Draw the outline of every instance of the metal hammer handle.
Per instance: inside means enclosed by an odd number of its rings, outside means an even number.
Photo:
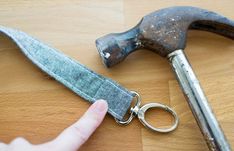
[[[187,6],[176,6],[155,11],[143,17],[141,21],[133,28],[123,33],[109,34],[96,40],[97,47],[105,65],[108,67],[114,66],[124,60],[129,54],[142,48],[151,50],[163,57],[168,57],[174,71],[187,99],[188,103],[202,132],[210,150],[227,151],[231,150],[231,149],[213,113],[209,106],[206,98],[191,67],[183,53],[186,45],[186,39],[188,30],[192,29],[199,30],[203,30],[219,34],[231,39],[234,40],[234,21],[227,18],[214,12],[199,8]]]
[[[215,151],[231,151],[231,149],[224,135],[222,130],[217,121],[210,107],[202,89],[197,78],[193,71],[191,66],[184,53],[183,50],[176,50],[168,55],[168,59],[174,71],[177,78],[182,89],[186,99],[197,122],[203,135],[210,150]]]

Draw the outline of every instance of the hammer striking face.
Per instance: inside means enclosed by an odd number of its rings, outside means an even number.
[[[215,151],[230,151],[231,149],[210,107],[202,89],[183,51],[186,45],[187,32],[189,29],[204,30],[219,34],[229,38],[234,39],[234,21],[227,19],[227,18],[217,14],[203,9],[192,7],[171,7],[156,11],[142,18],[142,20],[133,28],[123,33],[111,34],[107,35],[96,40],[96,45],[104,63],[108,67],[110,67],[121,62],[131,53],[141,48],[145,48],[157,53],[163,57],[167,57],[170,63],[178,81],[184,93],[185,97],[205,139],[210,150]]]

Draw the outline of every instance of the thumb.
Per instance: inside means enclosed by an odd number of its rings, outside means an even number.
[[[70,151],[76,151],[92,134],[100,124],[103,120],[104,116],[105,116],[108,109],[108,106],[105,100],[98,100],[90,106],[90,107],[86,112],[81,118],[81,119],[69,127],[67,128],[55,139],[53,141],[43,145],[41,147],[45,145],[49,145],[48,147],[53,150],[56,151],[65,151],[63,150]]]

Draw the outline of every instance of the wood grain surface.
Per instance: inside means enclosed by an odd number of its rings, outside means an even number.
[[[94,44],[95,39],[108,33],[124,31],[137,24],[141,17],[157,9],[177,5],[187,5],[196,6],[215,11],[234,20],[234,1],[228,0],[209,0],[205,1],[195,0],[178,1],[168,0],[164,1],[160,0],[145,1],[135,0],[107,0],[95,1],[83,0],[29,1],[17,0],[5,1],[1,0],[0,5],[0,25],[16,28],[26,32],[56,48],[95,71],[113,79],[129,89],[137,91],[141,94],[143,103],[152,102],[159,102],[171,106],[179,114],[180,122],[178,129],[170,134],[162,134],[150,132],[141,125],[138,120],[134,120],[129,126],[120,127],[110,115],[106,116],[104,122],[81,149],[87,151],[107,151],[111,150],[118,151],[150,151],[154,150],[161,151],[201,151],[208,150],[196,123],[178,85],[167,61],[156,54],[146,50],[142,50],[132,54],[122,63],[110,69],[105,68],[102,64]],[[7,143],[16,137],[21,136],[36,144],[45,142],[52,139],[68,126],[78,119],[88,108],[89,104],[59,83],[53,80],[31,63],[19,50],[14,44],[5,37],[1,35],[0,43],[0,140]],[[232,147],[234,147],[234,41],[211,33],[199,31],[189,31],[187,45],[185,51],[202,85],[217,118]],[[152,110],[146,117],[157,126],[164,126],[171,123],[171,117],[162,111]]]

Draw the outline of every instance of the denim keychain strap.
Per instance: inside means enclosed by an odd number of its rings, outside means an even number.
[[[92,103],[99,99],[103,99],[107,101],[108,105],[108,111],[115,119],[117,123],[126,125],[130,123],[135,116],[137,116],[142,124],[146,127],[154,131],[160,132],[164,133],[172,131],[177,128],[178,122],[178,118],[176,114],[172,109],[167,106],[157,103],[150,103],[140,107],[141,100],[139,94],[133,91],[129,91],[114,81],[108,78],[102,76],[89,69],[83,65],[60,52],[39,41],[23,32],[13,29],[1,26],[0,27],[0,32],[7,36],[14,41],[24,54],[36,65],[42,70],[48,74],[86,100]],[[171,127],[167,128],[156,128],[149,124],[145,119],[145,112],[150,108],[160,108],[172,114],[174,118],[174,123]],[[124,117],[127,112],[129,108],[130,108],[130,114],[126,120]],[[135,97],[136,103],[131,107],[130,106]]]
[[[103,99],[107,101],[109,107],[108,112],[113,116],[118,119],[122,119],[125,114],[130,106],[131,102],[133,99],[133,94],[112,80],[108,78],[102,76],[90,70],[76,61],[70,58],[58,51],[48,46],[23,32],[16,30],[0,26],[0,32],[6,35],[14,41],[25,55],[36,65],[45,72],[57,80],[86,100],[90,101],[92,103],[99,99]]]

